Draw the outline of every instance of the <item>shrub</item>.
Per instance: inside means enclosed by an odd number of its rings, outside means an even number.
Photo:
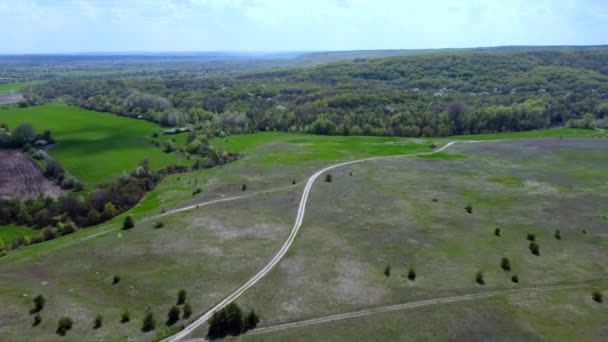
[[[187,294],[186,290],[182,289],[178,291],[178,294],[177,305],[181,305],[185,303],[186,301]]]
[[[147,310],[142,322],[142,329],[141,327],[142,332],[148,332],[154,330],[156,326],[156,322],[153,316],[153,314],[150,307]]]
[[[511,277],[511,281],[514,283],[518,283],[519,281],[518,275],[514,275]]]
[[[496,235],[494,236],[500,237],[501,235],[501,229],[499,228],[495,228],[494,234]]]
[[[130,229],[134,227],[134,222],[131,216],[129,214],[125,219],[123,223],[122,229],[125,230],[126,230]]]
[[[295,185],[296,184],[296,180],[294,178],[292,181],[292,185]]]
[[[192,314],[192,309],[191,305],[187,302],[184,304],[183,311],[183,317],[184,319],[188,319]]]
[[[593,300],[599,303],[602,303],[603,301],[603,296],[601,292],[597,291],[595,291],[594,293],[593,291],[592,298]]]
[[[325,177],[325,182],[332,182],[332,175],[330,174],[326,174]]]
[[[119,276],[115,275],[113,276],[112,285],[115,285],[119,283],[121,278]]]
[[[248,190],[247,189],[247,185],[246,184],[242,184],[241,190],[244,191]]]
[[[259,322],[259,318],[255,311],[252,309],[247,316],[245,320],[244,329],[246,331],[250,330],[255,329],[255,328]]]
[[[34,308],[32,309],[32,313],[36,313],[41,312],[44,308],[46,301],[45,297],[42,295],[37,295],[37,296],[33,298]]]
[[[103,316],[101,314],[97,314],[93,322],[93,329],[98,329],[102,326],[103,322]]]
[[[172,306],[169,311],[167,317],[167,323],[166,321],[167,326],[170,326],[174,324],[179,320],[180,316],[180,311],[178,307],[176,306]]]
[[[198,187],[194,189],[192,193],[193,197],[194,196],[202,192],[202,189],[199,187]]]
[[[409,269],[408,274],[407,276],[409,280],[414,281],[416,278],[416,273],[414,268],[413,267]]]
[[[485,285],[484,274],[483,276],[483,271],[478,271],[475,278],[476,283],[480,285]]]
[[[509,259],[505,257],[503,257],[501,261],[501,268],[505,271],[510,271],[511,269],[511,265]]]
[[[41,322],[41,316],[38,314],[37,313],[34,317],[34,321],[32,325],[34,326],[38,326]]]
[[[467,213],[472,214],[472,211],[473,209],[471,204],[467,204],[469,205],[465,206],[465,211],[466,209]]]
[[[72,319],[66,316],[60,318],[56,332],[58,335],[63,336],[72,328],[73,324],[73,323]]]
[[[540,249],[539,245],[535,242],[531,242],[529,246],[531,253],[537,256],[541,255],[540,254]]]
[[[431,149],[435,149],[437,147],[436,144],[432,143],[430,146]]]
[[[527,240],[530,241],[535,241],[536,239],[536,238],[535,234],[529,233],[527,235]]]
[[[232,303],[215,313],[212,317],[209,324],[208,337],[211,339],[221,338],[230,335],[236,336],[243,332],[243,316],[242,311],[238,305],[234,303]]]
[[[554,235],[555,239],[560,240],[561,240],[561,233],[559,229],[556,229],[554,233]]]
[[[123,311],[121,313],[121,318],[120,322],[124,324],[130,321],[130,313],[127,309],[123,309]]]
[[[384,270],[384,274],[386,277],[390,277],[391,273],[391,267],[390,265],[386,265],[385,269]]]
[[[157,221],[154,226],[155,230],[156,229],[164,227],[164,222],[160,221]]]

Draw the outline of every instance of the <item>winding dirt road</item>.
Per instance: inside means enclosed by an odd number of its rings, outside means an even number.
[[[430,152],[417,153],[398,156],[386,156],[374,157],[357,160],[335,164],[324,168],[318,171],[309,178],[304,189],[299,206],[294,225],[288,238],[281,248],[269,262],[266,266],[265,266],[255,275],[244,284],[197,319],[176,334],[162,341],[166,342],[173,342],[180,341],[206,322],[212,317],[212,315],[234,301],[266,275],[278,264],[287,252],[293,243],[302,224],[305,214],[308,197],[313,185],[317,178],[328,171],[345,166],[374,160],[399,157],[411,157],[434,154],[441,152],[453,145],[457,141],[451,141],[442,147]],[[477,141],[465,141],[469,144]]]

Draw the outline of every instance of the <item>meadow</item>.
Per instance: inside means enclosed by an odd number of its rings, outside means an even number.
[[[47,81],[32,81],[28,82],[18,82],[12,83],[0,84],[0,94],[4,94],[19,93],[23,91],[26,88],[31,86],[45,83]]]
[[[6,123],[13,129],[23,123],[30,123],[38,133],[50,129],[53,138],[59,143],[49,149],[50,155],[56,159],[73,175],[86,184],[92,186],[115,179],[123,172],[129,172],[134,169],[145,159],[149,159],[153,169],[158,169],[169,165],[182,163],[181,158],[176,154],[168,154],[148,143],[154,132],[162,132],[162,127],[149,122],[62,105],[47,105],[43,106],[0,110],[0,122]]]

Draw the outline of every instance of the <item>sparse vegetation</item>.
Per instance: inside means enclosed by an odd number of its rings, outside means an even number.
[[[31,325],[36,326],[38,326],[41,322],[42,319],[41,318],[40,314],[35,314],[33,324]]]
[[[141,327],[142,332],[148,332],[154,330],[156,327],[156,322],[153,315],[152,311],[150,307],[148,307],[144,316],[142,323],[142,329]]]
[[[101,314],[97,314],[93,322],[93,329],[98,329],[102,327],[103,323],[103,317]]]
[[[46,298],[42,295],[38,295],[33,298],[34,308],[30,311],[33,313],[38,313],[42,311],[43,310],[46,303]]]
[[[192,308],[190,304],[191,303],[186,302],[183,307],[183,317],[184,319],[188,319],[192,314]]]
[[[178,291],[177,303],[175,304],[180,305],[181,305],[185,303],[187,298],[187,294],[186,290],[182,289]]]
[[[65,316],[61,318],[60,318],[56,332],[57,334],[61,336],[65,336],[68,331],[72,329],[73,323],[72,319],[69,317]]]
[[[180,318],[180,311],[179,307],[175,306],[172,306],[169,310],[168,314],[167,315],[167,323],[166,321],[167,326],[171,326],[175,324]]]
[[[130,320],[130,311],[129,313],[128,309],[123,309],[121,313],[121,316],[120,323],[124,324],[129,322]]]

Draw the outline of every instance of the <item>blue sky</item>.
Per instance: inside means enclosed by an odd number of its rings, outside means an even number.
[[[13,53],[30,53],[140,51],[301,51],[371,49],[404,49],[514,45],[591,45],[608,43],[608,0],[415,0],[132,0],[0,0],[0,31],[2,35],[0,54]]]

